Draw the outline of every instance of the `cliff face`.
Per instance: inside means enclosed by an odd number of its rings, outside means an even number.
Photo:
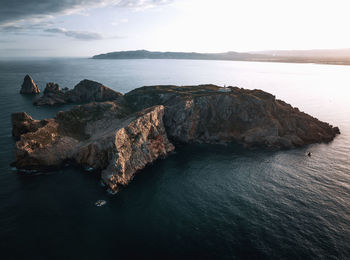
[[[144,106],[157,105],[161,104],[166,106],[165,119],[165,125],[169,138],[177,142],[186,143],[214,143],[237,142],[249,147],[286,148],[291,148],[317,142],[329,142],[339,133],[339,129],[318,120],[304,113],[280,100],[276,100],[274,96],[260,90],[247,90],[234,87],[222,88],[212,85],[186,87],[164,86],[148,87],[137,89],[126,94],[126,98],[137,110]]]
[[[174,150],[174,146],[169,141],[166,134],[163,122],[164,108],[163,106],[157,106],[145,110],[137,114],[137,117],[126,126],[113,133],[113,147],[114,151],[110,162],[106,169],[102,170],[102,178],[113,191],[118,191],[120,187],[126,185],[133,177],[136,171],[142,170],[146,165],[160,158],[164,158],[168,153]]]
[[[58,84],[52,83],[48,83],[44,91],[44,95],[40,98],[35,101],[34,100],[34,104],[40,106],[48,106],[59,105],[67,103],[75,103],[92,102],[96,101],[100,102],[107,101],[112,101],[123,95],[107,87],[100,83],[93,81],[84,79],[80,82],[71,90],[65,89],[61,90]]]
[[[39,88],[37,86],[33,80],[29,75],[26,75],[22,84],[20,92],[22,94],[39,94],[40,92]]]
[[[11,115],[12,129],[12,135],[16,138],[20,138],[21,135],[29,132],[33,132],[44,126],[48,123],[48,120],[44,120],[38,121],[40,120],[35,120],[25,112],[17,112],[19,113],[14,113]]]
[[[135,173],[160,157],[165,156],[175,148],[169,141],[166,135],[163,122],[164,106],[158,106],[146,109],[132,115],[128,109],[114,102],[105,102],[103,103],[94,103],[76,107],[70,111],[64,112],[59,112],[55,118],[46,120],[45,126],[31,128],[20,136],[20,140],[16,143],[15,152],[15,165],[18,169],[35,170],[41,171],[59,167],[67,163],[74,163],[90,169],[102,171],[102,178],[112,191],[118,191],[120,187],[126,185],[133,177]],[[28,117],[23,117],[22,125],[30,124],[32,119]],[[17,129],[18,123],[13,125],[13,129]]]
[[[68,163],[74,163],[89,169],[100,171],[102,179],[112,191],[116,192],[123,186],[130,182],[136,172],[142,169],[148,164],[168,154],[175,149],[169,139],[177,143],[221,143],[236,142],[248,147],[261,147],[275,149],[296,147],[319,142],[329,142],[339,133],[339,129],[301,112],[270,94],[259,90],[246,90],[235,87],[223,88],[211,85],[182,87],[170,86],[156,86],[139,88],[128,93],[124,96],[119,96],[112,102],[94,102],[86,105],[76,106],[69,111],[58,113],[55,118],[43,120],[35,120],[25,113],[16,113],[12,114],[13,135],[21,139],[16,143],[14,166],[20,169],[45,170]],[[76,88],[73,96],[79,98],[75,100],[98,99],[114,97],[114,92],[111,97],[104,88],[85,88],[85,83]],[[61,91],[57,85],[49,83],[45,94],[54,93]]]

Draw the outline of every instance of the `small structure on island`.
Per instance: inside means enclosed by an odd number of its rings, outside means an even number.
[[[24,80],[21,87],[20,94],[39,94],[40,92],[39,88],[37,86],[31,77],[27,74],[24,78]]]
[[[227,88],[225,84],[224,87],[220,87],[218,91],[221,92],[230,92],[231,91],[228,87]]]

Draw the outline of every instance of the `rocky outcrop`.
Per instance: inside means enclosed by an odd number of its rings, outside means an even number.
[[[41,106],[51,106],[59,104],[63,104],[67,103],[67,99],[65,94],[66,92],[61,90],[61,89],[58,84],[51,82],[49,84],[48,82],[44,91],[44,95],[40,98],[32,102],[36,105]]]
[[[248,90],[235,87],[221,88],[214,85],[180,87],[174,86],[155,86],[139,88],[128,93],[124,96],[119,96],[112,102],[95,102],[85,105],[76,106],[69,111],[59,112],[55,118],[38,121],[33,119],[25,113],[15,113],[12,117],[14,136],[20,136],[20,140],[16,143],[14,166],[20,169],[37,170],[46,170],[52,167],[59,167],[67,162],[77,164],[86,168],[100,171],[102,179],[112,191],[116,192],[122,187],[129,183],[137,171],[174,150],[173,143],[206,143],[210,144],[236,142],[248,147],[261,147],[270,149],[291,148],[319,142],[329,142],[339,133],[339,129],[306,114],[268,93],[258,90]],[[113,98],[102,91],[84,90],[85,82],[74,89],[76,100]],[[61,93],[57,84],[49,83],[45,91],[46,96],[52,93]]]
[[[114,100],[123,95],[107,87],[100,83],[93,81],[85,79],[77,84],[72,90],[65,89],[61,90],[58,84],[52,83],[48,83],[44,91],[44,95],[40,98],[34,101],[34,104],[40,106],[47,106],[60,105],[68,103],[82,103],[91,102],[98,101],[96,102],[110,101]]]
[[[181,87],[171,86],[157,86],[140,88],[127,93],[125,97],[136,109],[154,105],[166,105],[165,122],[168,137],[175,142],[188,143],[217,143],[238,142],[247,147],[284,148],[291,148],[319,142],[329,142],[339,133],[339,129],[310,116],[267,93],[260,90],[249,90],[233,87],[224,89],[213,85],[204,85],[200,86]]]
[[[163,123],[164,107],[160,106],[151,107],[137,113],[130,113],[127,107],[113,102],[104,102],[78,106],[68,112],[59,112],[55,118],[47,120],[45,125],[37,129],[32,128],[22,135],[15,148],[15,161],[13,165],[19,169],[44,171],[59,167],[66,163],[72,163],[80,165],[86,168],[102,171],[102,178],[112,191],[116,192],[130,181],[136,172],[142,169],[148,164],[164,156],[174,150],[174,146],[168,140]],[[14,125],[14,132],[15,130],[17,125]]]
[[[76,103],[81,102],[87,102],[98,101],[96,102],[111,101],[116,99],[120,96],[122,96],[122,94],[111,89],[107,87],[100,83],[93,81],[84,79],[75,86],[73,90],[67,92],[67,98],[68,102],[72,102]]]
[[[155,107],[149,108],[137,114],[137,117],[124,127],[119,129],[113,133],[113,151],[111,160],[107,167],[102,172],[102,178],[106,184],[107,183],[111,190],[118,191],[120,187],[124,186],[130,182],[136,171],[142,170],[146,166],[159,158],[163,158],[170,152],[174,150],[174,146],[168,140],[162,120],[164,112],[164,106],[157,106]],[[91,158],[91,156],[95,155],[96,150],[94,148],[99,147],[100,142],[96,142],[91,146],[92,150],[87,149],[89,156],[88,160],[96,160],[96,158]]]
[[[39,88],[37,86],[31,77],[27,74],[24,78],[24,80],[21,87],[20,94],[39,94],[40,92]]]
[[[13,113],[11,117],[12,127],[12,135],[16,138],[20,138],[21,135],[29,132],[33,132],[46,125],[48,121],[46,120],[35,120],[25,112],[19,112],[17,113]]]

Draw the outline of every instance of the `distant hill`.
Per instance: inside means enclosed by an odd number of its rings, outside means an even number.
[[[145,50],[137,50],[135,51],[128,51],[112,52],[104,54],[96,55],[91,58],[96,59],[181,59],[204,60],[248,60],[255,59],[258,57],[263,58],[267,55],[257,54],[242,53],[236,52],[214,53],[179,52],[153,52]]]
[[[271,56],[288,57],[294,57],[315,58],[350,58],[350,49],[315,49],[311,50],[271,50],[265,51],[249,52],[252,54],[259,54]]]
[[[91,58],[95,59],[177,59],[200,60],[217,60],[240,61],[278,62],[307,63],[331,64],[342,65],[350,65],[350,49],[333,49],[328,50],[273,50],[269,51],[247,52],[242,53],[238,52],[212,53],[181,52],[153,52],[145,50],[126,51],[114,52],[96,55]]]

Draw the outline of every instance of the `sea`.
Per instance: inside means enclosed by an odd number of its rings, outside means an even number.
[[[166,60],[97,60],[85,58],[31,58],[27,59],[1,59],[0,65],[0,259],[256,259],[350,259],[350,66],[285,63],[271,63],[228,61]],[[128,186],[114,196],[110,194],[101,186],[99,173],[93,173],[70,167],[40,175],[19,174],[9,164],[13,162],[15,141],[11,135],[11,113],[25,111],[37,119],[52,117],[60,110],[67,110],[72,106],[38,107],[32,105],[33,97],[18,94],[25,74],[30,74],[43,92],[46,82],[56,82],[62,87],[72,88],[83,79],[95,80],[123,93],[142,86],[167,84],[182,85],[212,84],[264,90],[309,114],[340,128],[341,134],[330,143],[316,144],[301,148],[281,151],[246,150],[237,145],[193,145],[178,147],[175,153],[162,160],[157,161],[140,172]],[[95,206],[96,200],[106,200],[106,205],[99,207]]]

